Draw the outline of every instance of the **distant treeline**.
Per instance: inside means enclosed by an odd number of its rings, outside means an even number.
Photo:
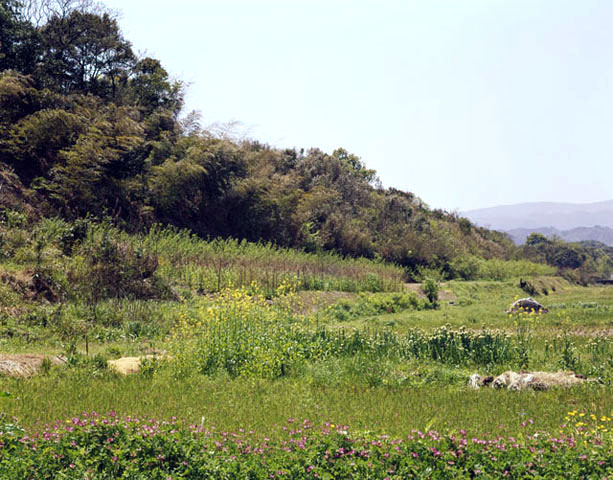
[[[0,185],[0,205],[27,211],[34,216],[61,216],[69,220],[88,216],[112,218],[116,224],[129,231],[140,231],[158,223],[188,229],[200,236],[246,239],[312,251],[333,250],[344,255],[383,259],[403,266],[413,273],[424,267],[438,269],[453,277],[453,261],[459,258],[509,259],[524,258],[507,235],[478,227],[455,214],[429,208],[414,194],[381,186],[375,171],[367,168],[361,159],[341,147],[330,154],[315,148],[309,150],[277,149],[253,140],[238,140],[202,129],[195,114],[182,115],[184,84],[171,78],[158,59],[138,57],[122,34],[115,17],[100,5],[87,0],[0,0]],[[550,260],[532,255],[537,261]]]

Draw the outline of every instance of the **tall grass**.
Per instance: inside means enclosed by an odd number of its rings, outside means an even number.
[[[154,226],[146,234],[130,235],[111,228],[107,225],[92,224],[90,236],[95,237],[110,229],[116,237],[138,249],[158,256],[160,262],[159,271],[162,276],[179,282],[188,288],[208,292],[218,292],[229,286],[247,286],[256,281],[269,295],[282,283],[291,279],[303,290],[336,290],[352,292],[402,291],[403,269],[395,265],[363,258],[347,258],[331,252],[313,253],[279,247],[271,243],[256,243],[243,240],[218,238],[206,241],[188,231]]]
[[[50,374],[26,379],[5,378],[1,384],[0,409],[10,417],[16,416],[23,426],[41,426],[61,418],[69,418],[87,411],[109,412],[114,409],[118,414],[166,418],[175,415],[187,422],[200,424],[203,418],[207,425],[215,425],[219,431],[252,428],[265,435],[274,435],[278,425],[282,425],[289,418],[310,418],[315,424],[328,421],[343,422],[356,428],[394,435],[405,435],[413,429],[423,429],[428,423],[434,428],[454,430],[465,429],[476,434],[488,432],[494,434],[517,435],[528,430],[520,425],[530,419],[534,420],[528,431],[553,430],[559,427],[560,421],[569,410],[580,409],[609,416],[613,391],[610,387],[559,389],[539,393],[486,389],[475,391],[456,385],[443,385],[439,382],[412,388],[373,387],[365,383],[310,383],[301,378],[286,377],[279,380],[229,379],[225,377],[195,375],[181,380],[162,372],[152,377],[137,375],[121,378],[109,373],[93,375],[89,372],[52,370]],[[418,366],[410,365],[421,374]]]
[[[303,290],[334,290],[352,292],[402,291],[404,271],[401,267],[378,260],[345,257],[332,252],[312,253],[278,246],[271,243],[251,242],[229,238],[203,239],[186,230],[154,226],[145,233],[132,234],[122,231],[106,221],[79,220],[73,223],[58,218],[47,218],[34,225],[13,225],[9,228],[0,225],[0,260],[8,267],[10,263],[23,267],[45,268],[56,271],[65,271],[87,263],[89,257],[100,252],[101,246],[112,244],[120,251],[131,251],[136,259],[150,258],[158,262],[157,273],[170,283],[202,292],[217,292],[229,286],[246,286],[256,281],[270,296],[283,281],[293,280]]]

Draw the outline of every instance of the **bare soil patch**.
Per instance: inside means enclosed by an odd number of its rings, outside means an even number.
[[[426,295],[422,292],[422,283],[405,283],[404,285],[405,291],[409,292],[413,292],[417,294],[418,298],[426,298]],[[439,292],[439,301],[454,301],[458,298],[452,291],[442,288]],[[444,284],[441,284],[441,287],[444,287]]]

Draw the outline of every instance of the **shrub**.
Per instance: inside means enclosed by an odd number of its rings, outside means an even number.
[[[103,229],[99,232],[92,232],[78,250],[81,261],[75,263],[70,274],[72,282],[77,286],[77,290],[87,299],[88,303],[93,303],[106,298],[129,298],[134,299],[173,298],[169,287],[157,273],[158,265],[158,260],[157,256],[143,250],[133,248],[130,244],[116,239],[109,230]]]
[[[454,277],[466,280],[473,280],[478,278],[480,269],[484,259],[470,255],[466,255],[458,257],[450,262],[450,267]]]
[[[439,295],[440,285],[438,281],[432,278],[426,278],[423,283],[422,290],[426,296],[432,308],[438,308],[439,304]]]
[[[520,278],[519,285],[520,288],[524,291],[531,296],[535,296],[539,294],[535,286],[529,281],[524,281],[524,280]]]
[[[9,228],[19,228],[25,226],[27,223],[28,218],[24,213],[14,210],[6,208],[2,208],[0,211],[0,223],[7,226]]]
[[[372,316],[388,313],[397,313],[408,310],[420,310],[424,308],[424,304],[418,300],[417,296],[412,292],[408,293],[380,293],[374,294],[360,293],[357,301],[345,299],[343,299],[327,308],[325,314],[338,321],[345,321],[359,317]]]

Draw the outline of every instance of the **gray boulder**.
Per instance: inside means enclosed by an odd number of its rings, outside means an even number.
[[[532,298],[530,297],[516,300],[505,313],[527,312],[544,313],[548,313],[548,309]]]

